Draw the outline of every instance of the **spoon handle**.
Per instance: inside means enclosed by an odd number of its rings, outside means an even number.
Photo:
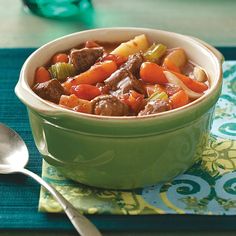
[[[33,178],[52,194],[54,197],[62,207],[77,231],[78,231],[81,236],[102,236],[102,235],[94,225],[84,216],[78,212],[71,203],[70,203],[52,186],[45,181],[40,177],[34,173],[26,169],[22,169],[17,171],[20,172],[24,174]]]

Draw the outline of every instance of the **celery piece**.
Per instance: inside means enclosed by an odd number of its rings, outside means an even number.
[[[158,45],[153,44],[144,55],[145,59],[148,61],[154,62],[163,56],[166,51],[167,47],[166,46],[162,44],[158,44]]]
[[[154,42],[148,49],[145,54],[146,54],[152,51],[156,46],[157,46]]]
[[[76,74],[76,70],[73,65],[73,64],[66,63],[62,62],[59,62],[53,65],[49,68],[49,72],[51,73],[52,77],[58,79],[60,81],[64,81],[67,77],[71,77],[75,75]]]
[[[167,93],[163,92],[161,92],[161,93],[157,91],[153,93],[148,99],[148,101],[153,101],[158,99],[163,100],[168,100],[168,96]]]

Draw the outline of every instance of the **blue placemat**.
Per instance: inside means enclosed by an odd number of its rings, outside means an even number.
[[[67,230],[73,228],[65,216],[60,214],[38,213],[39,185],[29,178],[19,175],[12,175],[10,176],[0,175],[0,229],[63,229]],[[41,174],[41,158],[34,144],[29,125],[27,116],[27,112],[23,104],[21,104],[14,94],[14,88],[17,81],[22,64],[25,60],[35,49],[24,48],[20,49],[0,49],[0,122],[4,123],[18,132],[25,141],[29,149],[30,157],[28,168],[37,174]],[[236,229],[235,216],[209,216],[171,215],[165,215],[126,216],[110,215],[98,215],[88,216],[100,229],[109,230],[153,230],[204,229],[210,229],[214,226],[214,230],[221,229]],[[236,59],[236,48],[219,48],[228,60]]]

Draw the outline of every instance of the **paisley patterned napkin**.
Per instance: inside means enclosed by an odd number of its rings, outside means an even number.
[[[164,214],[168,213],[181,214],[231,215],[236,214],[236,61],[226,61],[223,66],[224,70],[224,81],[222,94],[216,106],[215,116],[210,138],[203,153],[201,161],[198,162],[183,174],[177,177],[171,182],[149,186],[142,189],[127,191],[101,190],[76,183],[65,178],[53,167],[44,161],[42,171],[43,178],[55,187],[60,192],[79,210],[84,213],[91,214],[127,214],[131,215],[144,214]],[[49,212],[62,212],[61,208],[49,193],[41,187],[39,206],[39,210]]]

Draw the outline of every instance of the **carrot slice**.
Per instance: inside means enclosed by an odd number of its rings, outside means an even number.
[[[206,84],[202,82],[200,82],[196,80],[194,80],[182,74],[172,71],[172,73],[176,75],[188,88],[195,92],[200,93],[201,93],[207,90],[208,88],[207,84]]]
[[[147,83],[151,83],[153,84],[157,83],[160,84],[164,84],[168,82],[167,78],[166,78],[164,73],[163,73],[165,69],[162,67],[157,65],[157,64],[149,62],[145,62],[141,65],[140,72],[140,76],[143,81]],[[170,71],[174,74],[190,89],[195,92],[200,93],[201,93],[207,90],[208,88],[207,84],[192,79],[180,73],[176,72],[177,68],[178,67],[174,68],[172,65],[172,70],[168,69]]]
[[[71,108],[73,108],[78,105],[78,101],[79,101],[78,97],[75,95],[73,94],[69,96],[63,95],[61,97],[59,103],[59,105],[65,106]]]
[[[69,92],[70,92],[71,87],[74,85],[85,84],[94,85],[102,82],[107,78],[115,71],[117,70],[117,66],[115,62],[113,61],[108,61],[110,60],[102,62],[96,64],[93,66],[88,70],[74,77],[67,80],[67,81],[62,84],[66,91]]]
[[[132,110],[136,113],[140,111],[144,105],[144,95],[137,92],[133,90],[130,90],[129,94],[124,94],[124,95],[121,99],[121,101],[128,105]]]
[[[83,99],[78,98],[76,95],[73,94],[69,96],[63,95],[61,97],[59,103],[60,106],[69,108],[74,110],[74,111],[86,113],[92,113],[92,109],[91,102]]]
[[[96,97],[100,95],[101,93],[100,89],[97,87],[93,85],[83,84],[79,84],[81,85],[73,86],[72,86],[71,90],[73,94],[74,94],[79,98],[87,100],[91,100]]]
[[[35,73],[35,83],[42,83],[50,80],[51,78],[49,71],[44,67],[43,66],[38,68],[37,69]]]
[[[164,84],[168,82],[168,81],[165,76],[163,72],[164,70],[163,68],[155,63],[149,62],[143,62],[140,69],[140,76],[143,81],[147,83],[149,83],[156,84],[156,83],[160,84]]]
[[[68,63],[69,59],[68,55],[64,53],[60,53],[55,55],[54,55],[52,59],[52,64],[55,64],[59,62],[63,62]]]
[[[173,109],[184,106],[185,105],[189,103],[189,98],[185,91],[183,90],[181,90],[179,91],[170,97],[171,104]]]

